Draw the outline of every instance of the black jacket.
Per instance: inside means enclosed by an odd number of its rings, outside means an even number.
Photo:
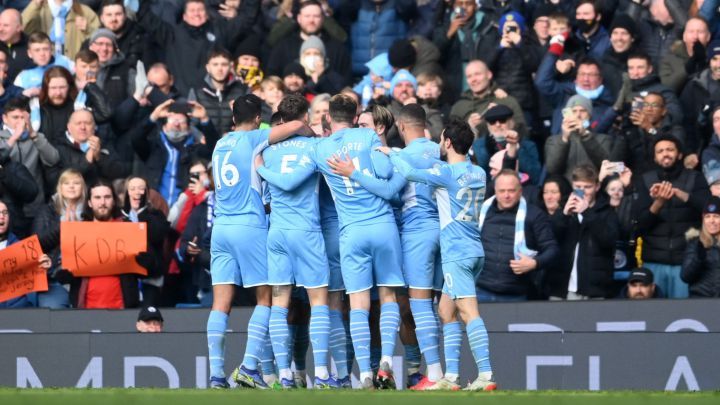
[[[578,215],[563,215],[556,224],[559,233],[563,235],[560,257],[557,268],[547,272],[546,277],[549,296],[566,297],[568,290],[568,285],[575,260],[575,252],[577,246],[577,293],[588,297],[608,298],[613,295],[614,258],[616,243],[620,235],[620,226],[616,212],[609,204],[608,197],[602,192],[598,192],[595,204],[583,213],[581,223]]]
[[[220,135],[224,134],[230,131],[233,125],[232,118],[232,111],[229,106],[230,102],[235,100],[239,96],[247,94],[247,86],[239,81],[232,81],[226,84],[221,92],[216,90],[212,84],[209,75],[206,75],[204,86],[196,90],[197,100],[206,110],[214,126]]]
[[[680,96],[680,102],[683,108],[684,122],[683,124],[686,134],[693,135],[686,144],[686,149],[691,150],[696,152],[702,150],[708,143],[713,132],[712,119],[709,113],[720,100],[720,81],[713,79],[709,68],[708,68],[692,79],[688,81]]]
[[[636,214],[638,218],[638,230],[643,238],[642,255],[643,261],[671,265],[681,265],[686,245],[685,232],[692,227],[698,227],[701,221],[701,214],[705,203],[710,197],[708,185],[703,175],[699,172],[688,170],[682,166],[682,162],[678,162],[670,169],[664,170],[659,167],[642,175],[636,183],[639,198],[636,202]],[[649,209],[653,202],[649,194],[649,190],[652,185],[662,181],[670,181],[673,186],[689,193],[689,199],[686,203],[675,197],[666,202],[658,214],[651,213]]]
[[[476,279],[477,286],[498,294],[524,295],[529,292],[535,271],[545,268],[553,261],[558,252],[558,246],[547,214],[537,207],[531,204],[527,204],[527,213],[525,221],[525,233],[526,243],[529,249],[538,251],[538,255],[534,258],[537,262],[537,270],[521,275],[516,275],[510,268],[509,261],[514,259],[514,252],[515,222],[518,206],[512,209],[501,211],[497,209],[497,204],[493,202],[488,211],[482,228],[481,239],[485,255],[484,269]]]
[[[516,98],[523,110],[532,111],[536,106],[536,99],[537,97],[532,76],[539,66],[543,53],[543,48],[538,45],[533,44],[527,37],[523,37],[519,45],[509,48],[500,48],[489,62],[489,67],[494,73],[493,77],[497,85],[511,95]]]
[[[126,99],[133,96],[135,82],[135,66],[130,64],[126,59],[124,55],[120,53],[116,53],[106,64],[100,67],[97,78],[97,83],[100,87],[105,95],[110,106],[115,108]]]
[[[0,157],[0,198],[6,203],[11,220],[10,223],[11,227],[10,231],[15,234],[18,238],[22,239],[30,235],[31,226],[31,222],[25,215],[23,208],[25,204],[33,203],[38,193],[38,185],[32,175],[25,166],[10,159],[10,151],[6,149],[2,153]]]
[[[148,118],[131,130],[130,138],[134,149],[140,159],[145,165],[145,170],[143,174],[147,179],[151,188],[158,190],[168,158],[168,153],[160,137],[162,129],[160,125],[152,122]],[[193,130],[189,136],[194,137],[194,141],[190,143],[184,142],[179,145],[173,145],[180,153],[178,161],[177,178],[177,185],[188,185],[188,172],[192,161],[198,158],[211,159],[213,150],[219,137],[211,121],[206,124],[201,124],[196,127],[205,137],[205,143],[199,142],[200,134]]]
[[[70,168],[77,170],[82,174],[86,184],[90,185],[99,179],[113,180],[124,178],[130,174],[132,167],[132,162],[125,162],[118,160],[113,149],[105,145],[101,145],[100,158],[90,164],[86,158],[86,153],[81,150],[66,137],[55,145],[60,155],[60,171]]]
[[[7,76],[5,80],[6,86],[14,82],[17,75],[23,70],[34,67],[35,65],[28,55],[28,36],[22,31],[19,43],[9,45],[4,42],[0,41],[0,50],[4,50],[7,55],[7,63],[8,65]]]
[[[139,25],[148,33],[148,37],[164,49],[166,63],[175,78],[175,84],[182,95],[187,95],[191,88],[200,87],[206,72],[205,68],[208,51],[215,46],[220,46],[226,49],[234,49],[234,45],[241,40],[244,35],[250,32],[258,16],[260,4],[260,0],[244,0],[241,5],[235,18],[228,20],[224,18],[210,19],[203,25],[199,27],[193,27],[182,21],[174,25],[167,23],[150,11],[151,1],[141,1],[137,15]]]
[[[212,229],[208,225],[208,207],[207,199],[193,209],[180,239],[179,254],[183,257],[184,261],[180,268],[191,270],[193,285],[201,289],[206,289],[211,287],[211,280],[209,271],[210,259],[210,250],[202,243],[205,235]],[[193,238],[197,238],[197,242],[198,247],[203,247],[201,253],[195,257],[186,254],[189,241],[193,241]]]
[[[680,278],[689,285],[689,293],[690,297],[720,297],[720,247],[717,242],[709,248],[705,248],[699,239],[700,232],[696,229],[690,229],[686,234],[687,240],[687,244],[684,256]]]
[[[137,263],[148,270],[148,277],[153,278],[158,277],[164,274],[163,246],[166,237],[170,229],[170,225],[164,215],[158,210],[154,209],[147,205],[138,215],[138,221],[147,223],[147,251],[138,255],[136,259]],[[131,222],[127,213],[122,211],[124,222]]]

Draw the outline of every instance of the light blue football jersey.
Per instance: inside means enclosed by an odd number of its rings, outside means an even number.
[[[441,252],[443,262],[449,262],[476,257],[484,257],[484,253],[480,238],[480,234],[478,225],[479,211],[485,196],[486,186],[486,175],[483,169],[466,161],[461,163],[440,165],[429,169],[416,169],[403,159],[399,153],[393,152],[391,156],[391,161],[401,174],[410,181],[421,182],[436,188],[436,197],[438,208],[441,232],[440,236]]]
[[[238,224],[266,228],[267,224],[264,205],[262,199],[261,180],[254,166],[254,157],[268,145],[270,129],[231,132],[217,142],[212,158],[216,203],[215,212],[217,224]]]
[[[372,130],[361,128],[348,128],[338,131],[329,137],[318,141],[315,148],[314,161],[319,171],[323,174],[332,193],[341,229],[349,225],[360,222],[376,223],[385,222],[395,222],[390,204],[384,199],[368,191],[349,178],[334,174],[326,161],[334,155],[342,158],[349,157],[360,172],[366,175],[382,178],[390,178],[392,173],[392,166],[387,158],[376,152],[372,154],[373,150],[381,145],[379,138]]]
[[[268,182],[271,196],[271,209],[270,220],[272,228],[312,231],[320,231],[320,218],[318,192],[319,186],[319,176],[315,171],[315,163],[308,157],[316,140],[312,138],[297,136],[270,146],[263,153],[265,165],[258,168],[258,173]],[[301,180],[297,179],[300,175]]]

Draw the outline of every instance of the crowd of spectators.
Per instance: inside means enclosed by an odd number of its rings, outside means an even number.
[[[496,195],[485,214],[482,239],[486,255],[484,271],[476,278],[480,301],[501,301],[720,296],[720,0],[88,0],[14,0],[3,3],[0,18],[0,249],[36,233],[46,254],[39,263],[48,270],[49,290],[2,303],[0,307],[33,306],[56,308],[124,308],[142,306],[208,305],[213,301],[209,275],[209,236],[214,216],[213,178],[210,161],[215,142],[233,128],[231,104],[236,97],[252,93],[263,99],[263,126],[271,125],[282,96],[299,93],[311,102],[309,124],[318,135],[327,135],[326,115],[330,96],[343,92],[358,100],[358,125],[375,129],[389,147],[404,147],[393,118],[405,104],[418,103],[427,113],[426,137],[436,141],[451,118],[466,120],[476,134],[471,156],[488,174],[488,196]],[[59,247],[61,221],[123,221],[148,223],[148,251],[136,258],[149,274],[77,278],[63,267]],[[514,248],[518,231],[534,256],[517,255]],[[251,295],[238,294],[237,303],[251,304]]]

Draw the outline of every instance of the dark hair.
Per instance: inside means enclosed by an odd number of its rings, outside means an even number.
[[[44,72],[41,90],[39,96],[39,101],[42,106],[49,102],[48,92],[50,80],[54,78],[64,78],[67,82],[69,87],[68,92],[68,96],[66,102],[70,101],[70,102],[74,101],[78,93],[72,74],[65,68],[60,66],[53,66]]]
[[[17,110],[21,110],[25,112],[30,112],[29,101],[26,97],[22,96],[18,96],[9,100],[4,107],[4,114],[7,114],[13,111]]]
[[[322,10],[323,9],[322,5],[319,1],[315,0],[307,0],[305,1],[300,1],[296,2],[297,10],[294,14],[295,18],[299,14],[301,10],[308,6],[313,6],[313,5],[318,7]]]
[[[113,200],[113,207],[111,211],[111,218],[116,218],[120,217],[120,211],[119,207],[117,194],[114,187],[113,187],[112,183],[102,179],[99,179],[89,186],[87,190],[87,201],[83,207],[82,216],[83,221],[94,221],[94,214],[92,210],[89,205],[89,201],[91,201],[92,197],[92,189],[100,187],[108,187],[111,191],[112,196]]]
[[[569,197],[572,190],[570,185],[565,177],[561,175],[549,175],[543,182],[540,188],[539,193],[539,203],[541,204],[542,208],[547,209],[545,206],[543,197],[544,189],[545,185],[552,183],[557,184],[561,194],[560,207],[563,207],[566,203]]]
[[[230,54],[231,53],[222,47],[218,46],[210,49],[206,60],[208,64],[212,58],[221,57],[231,62],[233,61],[232,55]]]
[[[445,139],[449,139],[456,153],[463,154],[467,154],[471,147],[474,139],[474,135],[470,127],[465,121],[455,118],[448,123],[443,132],[442,135]]]
[[[600,64],[597,59],[596,59],[592,57],[587,56],[580,58],[580,59],[577,64],[578,68],[581,65],[592,65],[596,66],[599,70],[601,69]]]
[[[279,104],[277,109],[280,114],[282,121],[285,122],[302,119],[304,115],[308,113],[310,105],[306,98],[298,94],[289,94],[283,98]]]
[[[253,94],[246,94],[248,95],[239,96],[234,102],[232,112],[233,110],[233,120],[236,125],[252,122],[261,115],[262,105],[262,100]]]
[[[105,7],[114,6],[121,6],[124,14],[126,12],[124,4],[125,3],[121,0],[103,0],[100,6],[98,15],[99,17],[99,14],[102,14],[102,12]]]
[[[279,125],[283,123],[283,119],[281,113],[278,111],[271,115],[270,124],[272,126],[274,126]]]
[[[339,94],[330,98],[329,105],[329,115],[334,122],[352,124],[356,116],[357,110],[357,103],[349,96],[343,94]]]
[[[660,97],[663,101],[663,102],[665,105],[667,101],[666,100],[662,93],[655,91],[651,91],[647,93],[644,98],[648,96],[653,96]]]
[[[146,188],[144,195],[142,197],[140,204],[140,209],[149,205],[148,196],[150,188],[149,182],[143,177],[139,175],[130,175],[124,182],[124,188],[123,211],[123,215],[127,216],[131,209],[128,187],[129,181],[137,178],[142,180],[145,182]]]
[[[396,120],[398,121],[402,121],[411,125],[421,127],[425,127],[426,123],[426,113],[424,109],[421,105],[414,103],[403,106],[400,111]]]
[[[599,6],[599,4],[594,0],[582,0],[578,1],[575,7],[576,11],[581,5],[588,4],[592,5],[596,15],[601,13]]]
[[[97,54],[93,51],[89,49],[82,49],[76,53],[75,60],[79,60],[85,63],[89,64],[100,60]]]
[[[645,52],[640,50],[630,53],[627,58],[628,62],[631,59],[640,59],[645,60],[648,66],[652,66],[652,62],[651,57]]]
[[[203,4],[206,8],[206,12],[207,11],[207,7],[205,3],[205,0],[185,0],[185,2],[183,6],[183,15],[187,10],[187,6],[191,3],[199,3]]]

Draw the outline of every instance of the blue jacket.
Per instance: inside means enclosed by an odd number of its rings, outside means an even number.
[[[0,302],[0,308],[18,308],[31,307],[35,306],[35,293],[31,293],[22,296],[11,299],[6,301]],[[7,239],[7,243],[6,248],[13,244],[19,242],[19,240],[13,233],[9,233]]]
[[[416,2],[411,0],[388,0],[376,7],[375,3],[369,0],[363,0],[358,11],[357,20],[352,24],[350,32],[352,67],[353,76],[361,76],[367,73],[366,63],[377,55],[387,51],[395,40],[405,38],[407,31],[407,20],[416,13]]]
[[[560,133],[562,121],[562,110],[565,106],[569,98],[576,94],[575,85],[574,81],[568,81],[562,82],[557,79],[556,75],[555,64],[558,59],[556,55],[548,52],[544,57],[536,73],[535,81],[535,85],[540,95],[540,100],[548,102],[553,109],[553,117],[552,121],[551,134],[556,134]],[[593,111],[591,119],[591,127],[596,128],[599,120],[615,101],[615,98],[606,86],[600,95],[597,99],[592,100]]]

